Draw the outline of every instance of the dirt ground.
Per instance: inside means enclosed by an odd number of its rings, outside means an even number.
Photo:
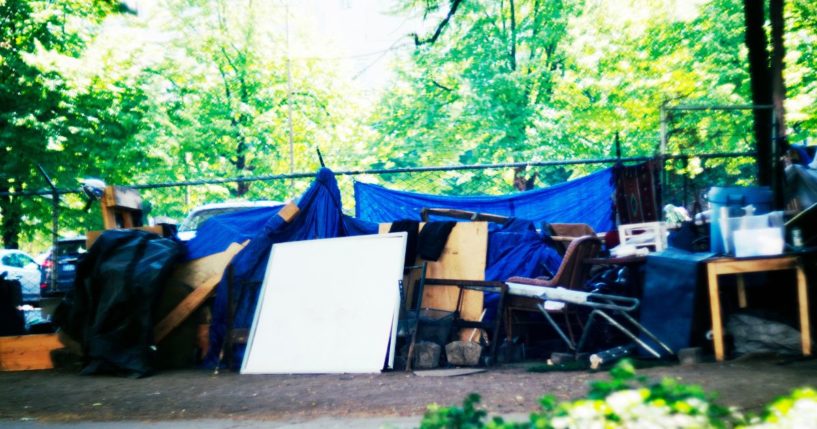
[[[81,376],[72,371],[56,370],[0,373],[0,420],[80,421],[161,420],[192,419],[246,419],[259,420],[312,419],[324,417],[420,416],[430,402],[445,405],[460,403],[468,392],[477,392],[483,397],[482,405],[492,414],[527,413],[536,409],[538,397],[550,393],[563,400],[585,395],[589,381],[608,377],[604,372],[527,372],[528,364],[513,364],[490,369],[482,373],[453,377],[431,377],[399,372],[364,375],[339,374],[329,375],[240,375],[229,371],[214,375],[211,371],[195,370],[164,372],[142,379],[134,379],[100,376]],[[682,382],[701,385],[707,390],[717,392],[721,403],[757,411],[772,399],[800,386],[817,386],[817,359],[778,360],[767,356],[719,363],[703,363],[687,366],[674,365],[644,369],[639,372],[652,378],[673,377]]]

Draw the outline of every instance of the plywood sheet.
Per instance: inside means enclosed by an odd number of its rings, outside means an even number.
[[[488,222],[458,222],[451,232],[440,259],[435,262],[429,262],[426,275],[431,278],[474,280],[484,280],[488,241]],[[424,289],[422,304],[426,307],[452,311],[456,309],[459,288],[451,286],[429,286]],[[463,297],[461,316],[464,320],[475,321],[479,320],[482,314],[483,306],[483,295],[482,291],[466,290]],[[379,233],[387,232],[391,224],[380,224]],[[471,334],[471,330],[461,333],[461,339],[468,340]],[[421,228],[425,225],[421,223]]]
[[[399,306],[399,284],[403,270],[406,233],[396,233],[283,243],[275,244],[272,249],[241,371],[245,373],[346,373],[377,372],[383,369],[387,354],[393,362],[395,333]]]

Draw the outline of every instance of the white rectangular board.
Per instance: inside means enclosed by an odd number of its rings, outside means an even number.
[[[310,373],[372,373],[393,366],[395,336],[400,303],[399,284],[403,275],[406,235],[398,233],[280,243],[273,246],[262,287],[241,370],[241,374]],[[387,353],[390,359],[385,366]]]

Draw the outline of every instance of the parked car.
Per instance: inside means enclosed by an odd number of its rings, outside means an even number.
[[[43,270],[44,272],[40,286],[40,295],[43,297],[52,297],[63,296],[65,293],[73,288],[76,271],[76,267],[77,261],[81,255],[85,253],[86,238],[83,236],[59,239],[54,248],[54,246],[48,251],[43,264]],[[56,283],[52,286],[52,277],[56,269]]]
[[[21,287],[22,299],[24,303],[38,303],[40,296],[40,292],[39,285],[42,274],[40,265],[36,263],[33,257],[26,253],[15,249],[0,249],[0,273],[5,273],[5,278],[11,280],[19,280]]]
[[[192,239],[196,236],[196,229],[208,219],[214,216],[262,207],[272,207],[282,205],[285,203],[274,201],[239,201],[233,202],[207,204],[194,208],[188,215],[178,228],[178,237],[183,241],[188,241]]]

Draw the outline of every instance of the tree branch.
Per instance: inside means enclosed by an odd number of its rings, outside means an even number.
[[[437,82],[436,80],[432,79],[431,78],[431,83],[438,88],[451,93],[452,89]]]
[[[456,12],[462,0],[451,0],[451,5],[448,13],[446,17],[440,22],[431,38],[423,40],[420,40],[418,35],[415,32],[414,37],[415,47],[418,47],[424,44],[434,44],[441,34],[443,30],[447,25]]]

